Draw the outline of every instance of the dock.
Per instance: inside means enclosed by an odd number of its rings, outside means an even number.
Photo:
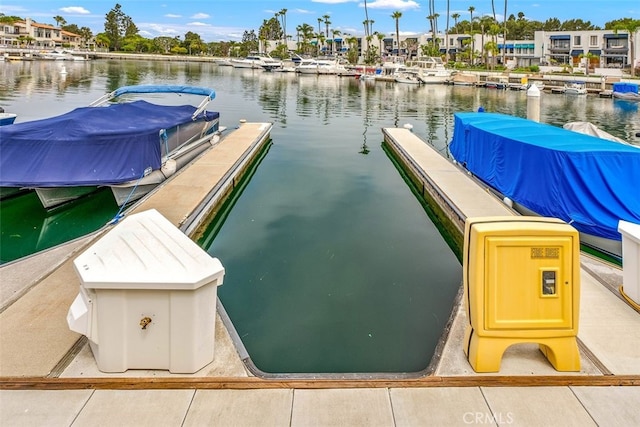
[[[582,365],[580,373],[556,372],[534,345],[520,344],[506,351],[499,374],[475,374],[464,356],[461,343],[466,314],[459,302],[453,310],[432,375],[415,378],[367,377],[346,374],[314,378],[308,377],[258,378],[250,374],[233,344],[230,332],[219,318],[216,324],[216,353],[214,362],[193,375],[177,375],[162,371],[128,371],[119,375],[99,372],[85,339],[67,328],[66,313],[80,286],[72,267],[72,259],[106,231],[102,231],[39,255],[0,268],[1,282],[10,284],[10,293],[3,290],[0,314],[0,425],[185,425],[262,425],[267,426],[354,425],[372,426],[500,424],[531,425],[640,425],[640,315],[615,292],[621,277],[620,269],[582,255],[579,345]],[[200,225],[214,214],[218,205],[269,139],[270,124],[245,123],[157,190],[140,201],[132,212],[155,208],[189,236],[197,235]],[[437,217],[454,233],[461,231],[466,216],[515,215],[507,206],[408,129],[382,129],[385,148],[426,199],[437,206]]]

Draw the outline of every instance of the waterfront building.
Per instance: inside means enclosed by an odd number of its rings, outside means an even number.
[[[29,18],[22,21],[17,21],[12,24],[4,23],[0,23],[0,45],[7,47],[13,47],[17,48],[24,47],[39,49],[53,49],[59,47],[66,47],[74,49],[82,47],[82,37],[79,35],[51,25],[38,23]]]
[[[540,61],[539,65],[564,65],[581,68],[588,62],[589,68],[626,68],[631,66],[631,51],[630,34],[626,31],[615,32],[611,30],[591,30],[589,31],[536,31],[534,37],[535,55]],[[635,49],[636,67],[640,67],[640,46],[636,43]]]

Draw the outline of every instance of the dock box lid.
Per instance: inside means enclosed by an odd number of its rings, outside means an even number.
[[[103,289],[194,290],[214,281],[221,286],[224,273],[224,268],[218,259],[212,257],[165,218],[154,209],[128,216],[74,260],[74,266],[84,288]]]

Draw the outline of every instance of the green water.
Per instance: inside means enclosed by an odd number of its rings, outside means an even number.
[[[1,201],[0,228],[0,262],[12,261],[55,246],[92,232],[100,228],[113,218],[118,209],[109,189],[104,189],[49,212],[42,207],[35,192],[31,192],[25,195]]]

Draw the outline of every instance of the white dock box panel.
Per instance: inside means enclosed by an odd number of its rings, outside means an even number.
[[[640,304],[640,225],[626,221],[620,220],[618,224],[618,230],[622,236],[623,274],[623,287],[625,294],[629,296],[635,303]]]
[[[71,329],[87,336],[99,369],[104,372],[123,372],[129,369],[167,369],[174,373],[194,373],[213,361],[217,287],[223,283],[224,269],[219,260],[212,257],[155,210],[149,210],[126,218],[98,241],[74,260],[74,266],[81,282],[80,293],[70,308],[67,319]]]

